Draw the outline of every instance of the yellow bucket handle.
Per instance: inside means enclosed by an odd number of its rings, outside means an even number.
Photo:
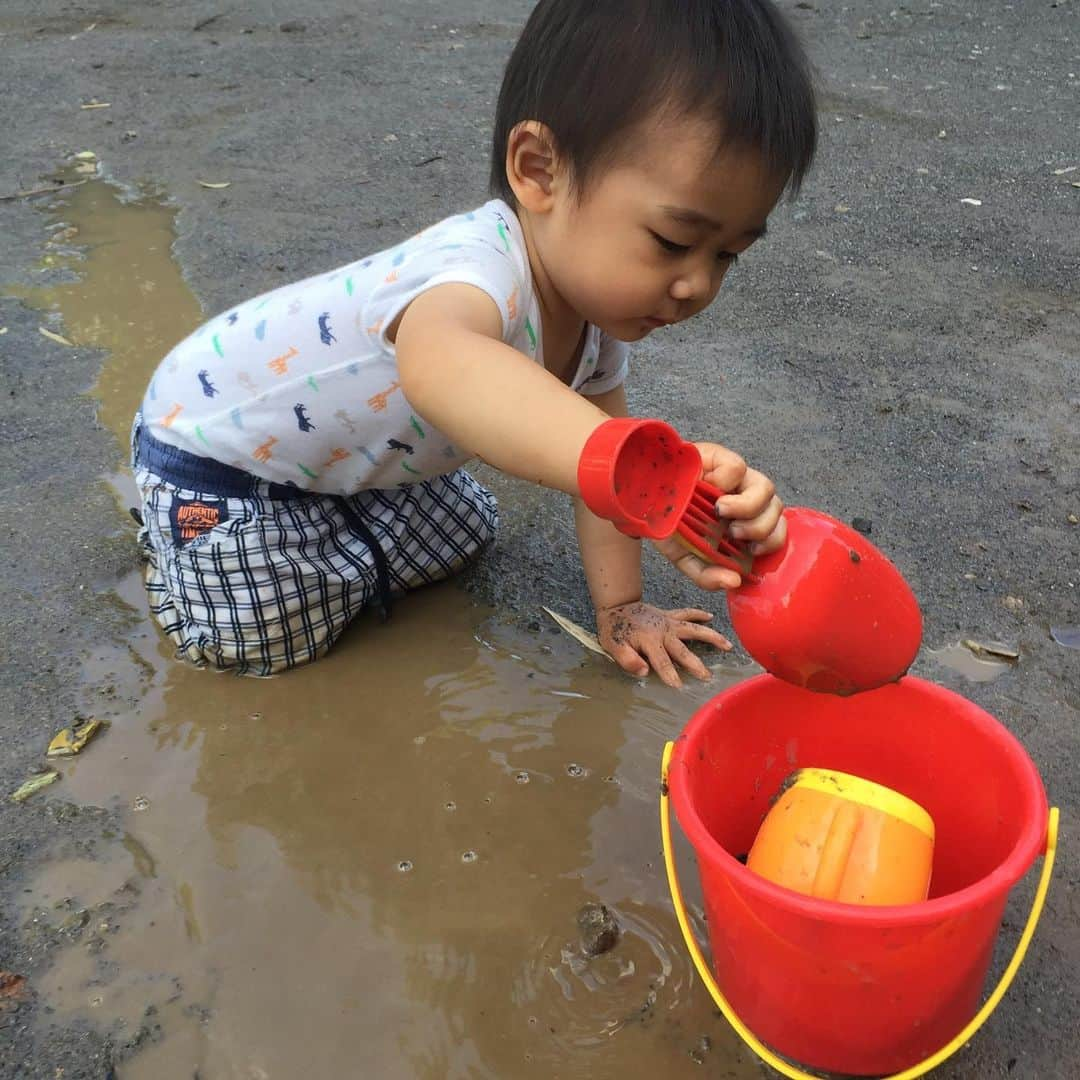
[[[672,844],[668,787],[668,769],[674,743],[668,742],[663,753],[660,809],[662,842],[669,886],[680,928],[696,969],[720,1011],[746,1045],[760,1058],[778,1072],[792,1080],[821,1080],[814,1075],[801,1070],[779,1057],[758,1040],[736,1014],[720,990],[705,960],[691,929],[676,871]],[[971,1039],[993,1012],[1007,991],[1023,961],[1042,913],[1055,861],[1058,834],[1059,810],[1051,807],[1048,817],[1046,848],[1043,867],[1030,914],[1013,956],[998,984],[977,1014],[952,1041],[921,1063],[882,1080],[914,1080],[940,1065]]]

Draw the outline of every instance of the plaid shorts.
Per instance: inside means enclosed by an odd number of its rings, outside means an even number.
[[[147,558],[145,581],[151,611],[176,647],[178,656],[196,664],[264,677],[314,660],[327,651],[361,609],[377,601],[387,614],[391,595],[450,577],[494,537],[498,522],[496,498],[464,470],[411,486],[385,490],[365,490],[348,497],[332,496],[268,483],[248,473],[166,445],[151,437],[136,418],[132,439],[132,466],[143,504],[139,538]]]

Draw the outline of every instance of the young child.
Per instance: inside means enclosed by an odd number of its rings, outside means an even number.
[[[765,233],[767,217],[786,188],[797,189],[810,165],[816,141],[815,108],[807,61],[796,39],[768,0],[540,0],[508,61],[497,110],[491,176],[494,200],[370,257],[265,294],[222,313],[172,350],[154,374],[135,424],[132,461],[142,498],[150,608],[185,659],[260,676],[279,672],[323,655],[362,608],[454,573],[491,538],[498,524],[495,500],[462,466],[477,456],[503,472],[577,496],[577,462],[587,437],[609,417],[626,415],[627,344],[706,309],[738,256]],[[640,544],[593,514],[576,498],[577,533],[601,643],[626,671],[680,685],[678,668],[704,679],[709,672],[685,644],[695,640],[730,649],[699,609],[662,611],[642,600]],[[702,443],[705,477],[729,493],[716,504],[732,535],[771,551],[785,539],[782,507],[769,480],[718,444]],[[706,591],[739,586],[737,573],[706,564],[673,540],[656,545],[685,575]]]

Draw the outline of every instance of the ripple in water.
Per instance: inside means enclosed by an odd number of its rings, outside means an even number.
[[[601,1045],[628,1025],[648,1023],[656,1013],[676,1010],[688,995],[695,977],[690,959],[677,936],[669,942],[674,920],[671,914],[649,906],[631,903],[617,908],[608,904],[621,929],[620,939],[612,951],[593,957],[583,955],[579,939],[550,937],[538,942],[534,958],[514,980],[513,997],[515,1004],[528,1014],[530,1027],[549,1036],[538,1041],[530,1056],[533,1062],[545,1062],[554,1066],[581,1063],[578,1054]]]

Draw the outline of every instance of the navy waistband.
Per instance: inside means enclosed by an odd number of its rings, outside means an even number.
[[[136,462],[171,485],[207,495],[214,495],[224,498],[247,498],[253,496],[261,479],[246,471],[166,444],[152,436],[144,425],[140,425],[136,445]],[[278,500],[295,500],[312,494],[294,485],[269,483],[268,497]]]

